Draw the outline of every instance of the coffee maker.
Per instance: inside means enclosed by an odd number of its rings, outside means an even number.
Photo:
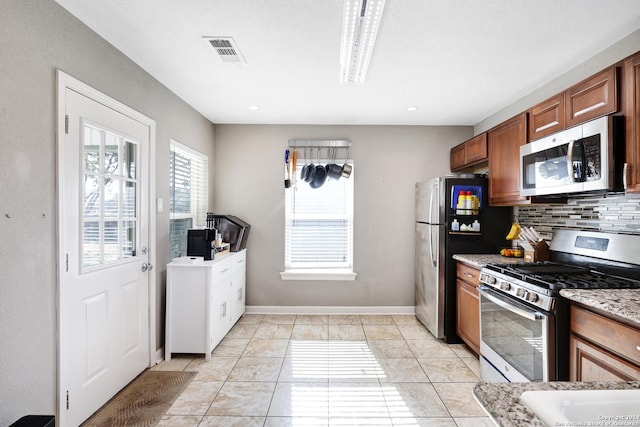
[[[218,231],[214,227],[214,218],[212,213],[207,213],[207,224],[205,229],[189,229],[187,232],[187,256],[198,257],[203,257],[205,261],[215,259],[215,242]]]

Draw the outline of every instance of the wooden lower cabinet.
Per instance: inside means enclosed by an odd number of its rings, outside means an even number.
[[[640,368],[620,358],[609,352],[574,335],[570,336],[570,349],[571,371],[570,380],[587,382],[594,381],[631,381],[640,379]]]
[[[570,360],[570,381],[640,381],[640,330],[617,321],[573,305],[571,309]]]
[[[457,263],[457,270],[456,291],[456,309],[457,333],[469,347],[473,351],[479,355],[480,347],[479,314],[479,296],[477,288],[479,281],[479,270],[473,268],[463,263]]]

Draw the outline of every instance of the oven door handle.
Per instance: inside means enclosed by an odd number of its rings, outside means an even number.
[[[482,285],[478,287],[478,292],[492,302],[499,306],[516,314],[529,320],[536,321],[542,320],[545,316],[545,315],[537,311],[530,310],[528,307],[514,300],[514,301],[507,302],[495,296],[493,291],[490,291],[491,288]]]

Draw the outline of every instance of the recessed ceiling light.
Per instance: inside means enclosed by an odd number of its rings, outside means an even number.
[[[249,104],[248,109],[252,111],[256,111],[259,110],[259,106],[255,105],[250,105]]]
[[[416,111],[420,108],[416,106],[411,106],[406,109],[410,112]]]

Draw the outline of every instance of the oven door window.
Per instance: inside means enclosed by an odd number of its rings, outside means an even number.
[[[491,296],[487,297],[485,293],[481,293],[481,341],[489,347],[522,375],[531,381],[544,381],[545,367],[548,363],[547,354],[553,350],[549,348],[549,338],[548,329],[550,321],[553,322],[553,316],[547,313],[540,313],[508,297],[500,296],[493,296],[493,291]]]

